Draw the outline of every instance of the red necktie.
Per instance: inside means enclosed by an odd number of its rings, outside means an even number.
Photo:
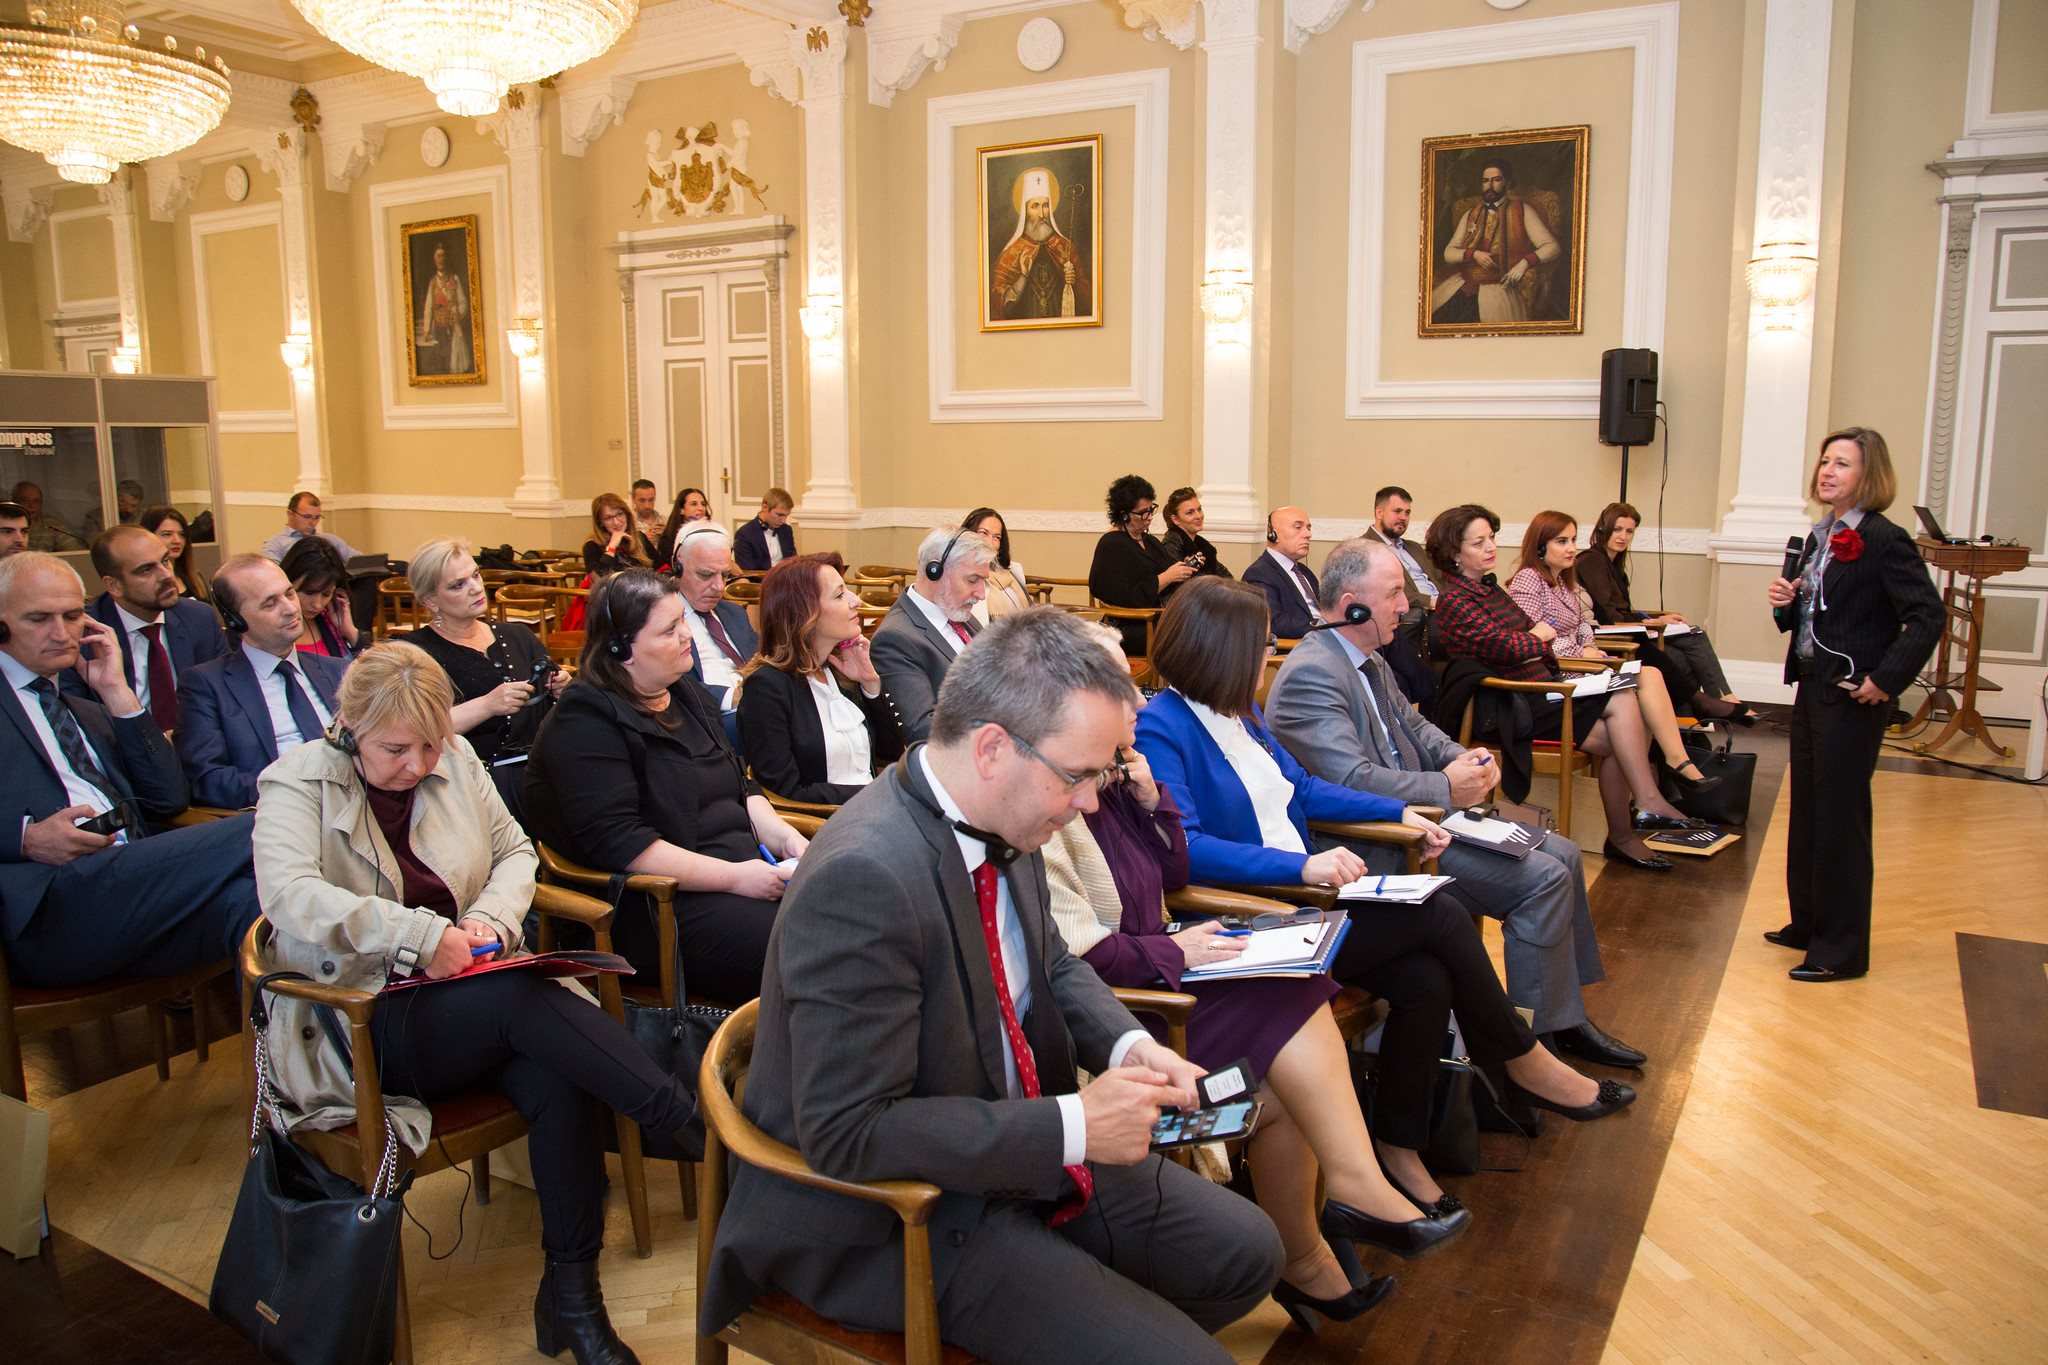
[[[964,645],[972,642],[972,636],[964,623],[956,621],[949,621],[948,623],[961,640]]]
[[[161,638],[163,623],[157,622],[139,627],[148,642],[146,674],[150,695],[149,710],[158,727],[167,733],[175,729],[177,717],[176,685],[173,671]]]
[[[734,667],[743,666],[744,662],[714,612],[699,612],[700,617],[705,624],[709,633]]]
[[[985,860],[972,874],[1002,1019],[1014,1056],[1019,1082],[1026,1098],[1040,1098],[1040,1088],[1033,1055],[1017,1017],[1003,962],[997,916],[997,873],[993,864]],[[1058,1208],[1047,1221],[1049,1226],[1059,1226],[1080,1215],[1092,1194],[1094,1181],[1085,1164],[1064,1167],[1077,1186],[1077,1197]]]

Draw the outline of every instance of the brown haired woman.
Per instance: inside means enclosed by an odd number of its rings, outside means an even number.
[[[1790,745],[1791,799],[1787,875],[1791,922],[1764,936],[1778,946],[1804,950],[1805,960],[1789,974],[1796,981],[1821,982],[1856,978],[1868,973],[1873,868],[1871,779],[1895,698],[1912,683],[1937,645],[1944,612],[1911,536],[1881,514],[1896,494],[1896,477],[1883,436],[1871,429],[1851,427],[1825,437],[1808,495],[1827,509],[1805,542],[1796,579],[1775,578],[1767,590],[1777,627],[1791,636],[1784,677],[1796,686]]]
[[[157,535],[171,551],[173,558],[173,572],[183,596],[206,602],[211,600],[210,588],[205,575],[198,572],[191,563],[191,542],[188,519],[177,508],[167,505],[158,505],[144,509],[136,523],[143,529]]]
[[[837,805],[849,800],[886,764],[902,756],[905,744],[902,722],[871,661],[858,614],[859,599],[844,585],[842,557],[835,553],[801,555],[775,564],[762,579],[760,651],[741,671],[736,716],[744,748],[757,780],[769,791],[792,800]]]
[[[651,568],[654,563],[655,549],[637,527],[628,504],[616,494],[602,493],[592,500],[591,509],[593,532],[582,548],[586,572],[594,578],[633,568]]]

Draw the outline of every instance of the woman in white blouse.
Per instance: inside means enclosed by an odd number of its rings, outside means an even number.
[[[745,753],[756,779],[767,791],[792,800],[831,805],[842,804],[872,779],[878,768],[900,757],[906,745],[901,720],[878,675],[861,632],[857,597],[844,585],[842,557],[831,553],[796,556],[774,565],[761,582],[759,653],[741,671],[736,715]]]
[[[1012,558],[1006,524],[1001,515],[992,508],[981,507],[974,510],[963,520],[962,529],[980,535],[994,552],[995,558],[988,568],[986,601],[976,606],[976,614],[986,623],[991,619],[1026,609],[1032,603],[1025,589],[1026,575],[1020,562]]]
[[[1558,656],[1607,661],[1616,657],[1600,648],[1595,637],[1596,619],[1592,603],[1575,579],[1577,523],[1560,511],[1543,511],[1532,520],[1523,536],[1520,567],[1508,584],[1507,592],[1532,622],[1549,624],[1557,633],[1553,648]],[[1645,726],[1655,741],[1664,765],[1682,789],[1690,790],[1703,779],[1685,748],[1663,672],[1645,667],[1637,672],[1635,695]]]

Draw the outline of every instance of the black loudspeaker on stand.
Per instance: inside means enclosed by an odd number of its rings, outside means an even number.
[[[1648,445],[1654,440],[1658,381],[1658,353],[1648,348],[1616,348],[1602,353],[1599,411],[1599,440],[1604,444],[1622,446],[1620,501],[1627,501],[1629,448]]]

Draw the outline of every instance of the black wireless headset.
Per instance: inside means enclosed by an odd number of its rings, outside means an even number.
[[[337,718],[324,733],[325,741],[352,759],[359,755],[360,747],[357,739],[350,727]]]
[[[965,531],[955,532],[939,556],[935,559],[925,562],[922,568],[923,575],[928,581],[937,582],[942,576],[953,549]]]
[[[1266,541],[1269,543],[1277,543],[1278,536],[1273,521],[1273,514],[1269,513],[1267,520],[1267,526]]]
[[[603,614],[606,637],[606,652],[613,658],[622,662],[631,654],[631,641],[622,642],[615,628],[610,599],[617,586],[616,578],[602,587],[600,608]]]
[[[897,779],[905,792],[940,819],[946,822],[959,833],[983,843],[989,861],[1000,869],[1007,869],[1022,856],[1022,851],[1011,845],[999,836],[948,816],[935,800],[916,786],[909,777],[910,753],[896,764]]]

